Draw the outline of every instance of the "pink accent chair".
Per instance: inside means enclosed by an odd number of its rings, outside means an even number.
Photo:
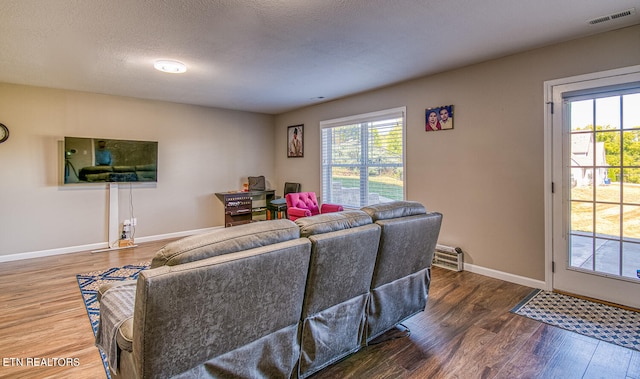
[[[344,210],[341,205],[333,204],[323,204],[319,206],[315,192],[297,192],[295,193],[290,193],[286,195],[287,210],[288,218],[293,221],[302,217],[306,217],[323,213],[327,213],[336,212]]]

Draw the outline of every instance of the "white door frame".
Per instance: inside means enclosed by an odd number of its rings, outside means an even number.
[[[559,111],[562,106],[562,103],[553,104],[553,90],[554,86],[565,85],[580,82],[594,81],[619,76],[637,73],[640,73],[640,65],[636,65],[627,67],[599,72],[552,80],[544,81],[544,179],[545,237],[545,290],[549,291],[553,290],[553,209],[554,202],[553,199],[554,193],[552,192],[553,182],[553,115],[552,111]],[[562,196],[559,190],[555,194]]]

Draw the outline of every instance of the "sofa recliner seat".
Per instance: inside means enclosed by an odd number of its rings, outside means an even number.
[[[367,313],[367,341],[369,342],[408,318],[425,310],[431,277],[431,266],[442,222],[442,214],[438,212],[428,212],[421,203],[410,201],[397,201],[368,206],[362,208],[382,230],[371,287],[371,296]]]
[[[364,212],[357,210],[324,214],[296,219],[296,223],[300,228],[301,236],[309,239],[312,245],[311,256],[301,320],[301,351],[299,363],[299,377],[305,378],[331,364],[360,349],[365,343],[366,308],[380,237],[380,227],[372,223],[371,218]]]

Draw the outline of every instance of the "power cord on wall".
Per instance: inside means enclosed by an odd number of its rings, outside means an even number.
[[[134,214],[133,195],[132,187],[132,183],[130,181],[129,186],[129,209],[131,224],[131,231],[130,240],[134,240],[135,233],[137,221]]]
[[[122,232],[119,241],[119,247],[130,247],[135,246],[134,243],[135,233],[137,221],[134,215],[133,196],[133,188],[132,183],[129,183],[129,219],[125,219],[123,222]]]

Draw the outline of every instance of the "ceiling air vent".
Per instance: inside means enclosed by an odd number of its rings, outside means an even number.
[[[593,19],[586,21],[590,24],[593,25],[605,22],[610,21],[629,16],[635,14],[635,8],[631,8],[631,9],[626,10],[607,15],[604,16],[600,16]]]

